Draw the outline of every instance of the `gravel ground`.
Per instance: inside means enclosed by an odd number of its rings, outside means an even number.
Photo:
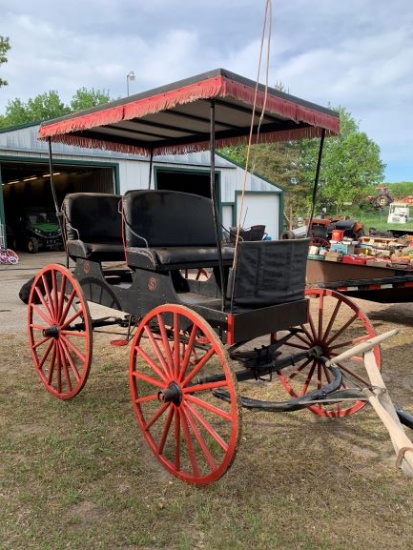
[[[22,285],[35,275],[44,266],[50,263],[57,263],[66,264],[65,252],[48,251],[35,254],[23,253],[19,253],[19,263],[16,265],[0,265],[0,333],[14,333],[16,334],[26,332],[26,306],[19,298],[19,291]]]

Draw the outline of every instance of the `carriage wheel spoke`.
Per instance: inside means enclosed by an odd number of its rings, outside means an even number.
[[[196,424],[196,417],[191,406],[187,403],[185,409],[187,419],[191,427],[196,439],[211,470],[217,467],[216,462],[213,457],[209,450],[207,443],[198,428]],[[212,429],[209,431],[210,426],[207,424],[206,426],[201,423],[211,436],[214,437],[214,432]]]

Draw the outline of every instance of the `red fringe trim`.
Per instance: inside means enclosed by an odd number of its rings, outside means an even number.
[[[52,141],[84,148],[113,151],[120,153],[147,156],[152,152],[153,155],[180,154],[203,151],[210,148],[210,140],[203,142],[186,144],[177,146],[171,146],[154,148],[153,151],[143,147],[133,145],[117,144],[116,143],[68,134],[53,136]],[[308,127],[295,130],[280,131],[272,133],[260,134],[260,143],[267,143],[288,141],[306,139],[310,139],[321,136],[321,128]],[[216,148],[220,148],[225,146],[243,144],[247,143],[248,137],[242,137],[220,140],[216,140]],[[327,130],[326,136],[335,135]]]
[[[308,123],[311,127],[265,134],[261,135],[261,142],[293,140],[320,136],[322,127],[327,131],[327,135],[339,133],[339,118],[278,97],[269,95],[265,98],[264,92],[258,90],[257,95],[255,89],[221,76],[222,75],[160,94],[96,112],[82,115],[40,127],[38,138],[44,140],[50,137],[54,141],[82,147],[105,149],[119,152],[146,155],[150,152],[147,148],[133,145],[122,145],[97,139],[71,135],[70,132],[80,131],[136,118],[173,108],[177,105],[215,97],[230,97],[248,104],[252,104],[256,95],[257,108],[261,109],[265,103],[265,110],[293,121]],[[207,149],[211,145],[207,142],[154,149],[153,154],[178,153],[194,152]],[[217,141],[216,147],[245,142],[246,138],[242,137]]]
[[[338,134],[340,130],[340,125],[338,117],[323,113],[282,98],[268,94],[266,98],[264,91],[258,90],[256,96],[256,104],[258,109],[262,109],[265,102],[265,110],[271,113],[299,122],[303,122],[329,130],[331,133]],[[255,90],[236,82],[229,80],[225,80],[225,92],[223,96],[229,96],[249,104],[253,103],[255,95]]]
[[[63,137],[63,134],[73,131],[79,131],[122,121],[124,118],[124,105],[114,107],[94,113],[79,116],[58,122],[44,125],[39,128],[38,139],[46,139],[49,137],[58,136]],[[52,140],[56,142],[61,140]]]
[[[222,93],[224,80],[222,76],[213,78],[183,87],[177,90],[173,90],[148,98],[125,105],[125,120],[129,120],[133,118],[138,118],[143,116],[172,108],[179,104],[183,104],[193,102],[199,99],[206,99],[219,96],[225,97]]]

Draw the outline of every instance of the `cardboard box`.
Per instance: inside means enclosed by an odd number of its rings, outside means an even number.
[[[330,261],[338,262],[342,260],[343,255],[341,252],[333,251],[329,250],[325,256],[325,260]]]
[[[355,252],[355,248],[354,244],[350,243],[341,242],[339,243],[332,243],[330,249],[331,252],[339,252],[343,254],[344,255],[353,255]]]

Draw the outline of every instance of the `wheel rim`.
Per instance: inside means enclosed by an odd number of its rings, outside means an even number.
[[[133,406],[138,422],[146,441],[160,463],[173,475],[190,483],[204,485],[214,482],[226,472],[234,460],[240,434],[240,410],[236,389],[236,381],[229,367],[228,357],[221,343],[209,325],[197,314],[185,307],[177,305],[164,305],[156,308],[145,316],[138,327],[132,343],[129,371],[130,384]],[[218,390],[227,392],[229,401],[218,399],[212,393]],[[202,378],[217,376],[220,380],[201,383]]]
[[[356,344],[375,336],[375,332],[368,319],[354,302],[342,295],[331,290],[319,289],[308,289],[305,294],[309,299],[309,316],[307,325],[301,325],[301,331],[292,337],[285,348],[288,354],[305,350],[317,345],[322,348],[324,357],[333,358]],[[297,397],[324,386],[332,380],[331,374],[319,358],[300,360],[292,366],[278,372],[281,383],[291,396]],[[354,356],[349,360],[339,364],[343,377],[342,389],[370,387],[369,377],[366,372],[362,358]],[[350,415],[360,410],[366,402],[357,400],[321,405],[317,404],[309,407],[312,412],[322,417],[341,417]],[[374,353],[377,364],[381,369],[380,348],[376,345]]]
[[[208,280],[211,276],[211,273],[206,269],[202,268],[199,268],[195,269],[189,269],[181,270],[181,272],[182,276],[186,279],[193,279],[197,281],[204,281]]]
[[[17,253],[10,249],[7,249],[7,260],[9,264],[13,264],[14,265],[18,263],[19,259]]]
[[[324,247],[329,249],[330,247],[330,242],[327,240],[321,237],[312,237],[310,243],[313,246]]]
[[[34,280],[31,290],[28,303],[28,315],[29,341],[37,372],[46,388],[53,395],[64,400],[72,398],[80,392],[86,383],[92,358],[92,333],[89,309],[79,285],[67,269],[59,265],[49,265],[42,269]]]

